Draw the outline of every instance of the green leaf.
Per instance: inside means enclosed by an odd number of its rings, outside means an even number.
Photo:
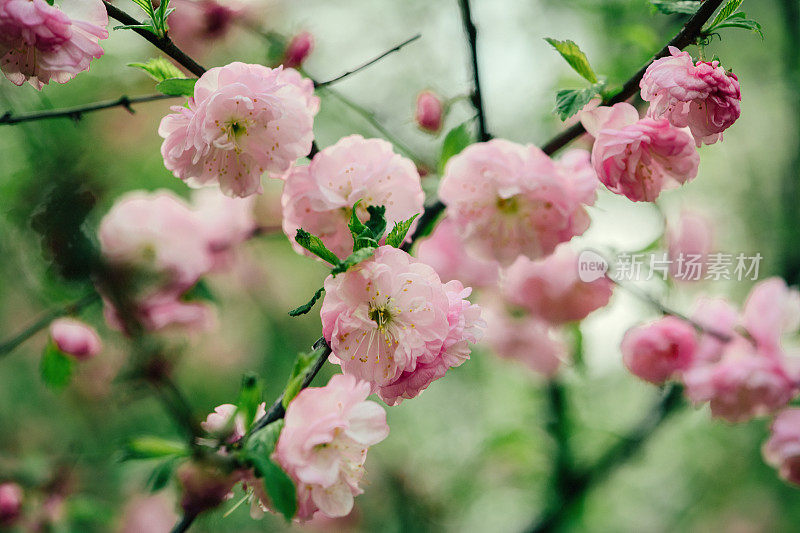
[[[285,409],[289,404],[300,391],[305,377],[313,366],[319,354],[317,350],[310,353],[300,353],[297,357],[293,369],[282,397],[282,404]]]
[[[369,219],[365,224],[361,222],[357,215],[357,209],[361,202],[361,199],[354,204],[352,210],[350,220],[348,224],[354,243],[353,250],[354,252],[366,247],[377,247],[385,231],[387,223],[385,219],[385,206],[367,206],[366,209],[369,215]]]
[[[245,445],[249,453],[266,456],[270,456],[273,452],[275,448],[284,424],[284,419],[278,419],[252,435]]]
[[[46,386],[53,389],[60,389],[66,386],[70,381],[75,365],[75,360],[58,349],[54,342],[51,339],[47,344],[43,352],[40,364],[40,370],[41,376]]]
[[[598,82],[597,77],[589,63],[588,59],[582,50],[581,51],[577,44],[570,40],[562,41],[550,38],[545,38],[546,41],[553,46],[574,70],[585,79],[593,84]]]
[[[332,265],[337,265],[339,262],[339,258],[331,251],[327,248],[320,238],[300,228],[298,229],[294,240],[304,248]]]
[[[346,271],[353,266],[370,257],[374,254],[377,248],[375,247],[364,247],[349,255],[346,259],[340,262],[336,267],[331,270],[331,274],[335,277],[337,275]]]
[[[154,15],[154,10],[152,4],[150,0],[131,0],[144,10],[147,15],[151,17]]]
[[[130,63],[126,66],[143,69],[150,77],[159,82],[174,78],[183,78],[184,75],[179,68],[166,58],[162,57],[157,57],[151,59],[145,63]]]
[[[727,4],[721,8],[717,15],[708,27],[713,27],[727,19],[736,12],[736,10],[740,7],[744,0],[729,0]]]
[[[148,478],[147,485],[150,491],[154,493],[159,491],[165,487],[171,478],[177,463],[175,457],[164,461],[155,467]]]
[[[243,377],[236,409],[245,416],[245,428],[249,429],[255,419],[259,406],[262,402],[263,395],[261,382],[256,374],[252,373],[246,373]]]
[[[468,127],[468,122],[464,122],[449,131],[444,139],[438,166],[439,175],[443,173],[446,164],[450,158],[459,153],[465,148],[471,144],[472,140]]]
[[[194,92],[194,86],[198,79],[192,78],[172,78],[159,82],[155,88],[165,95],[176,96],[193,96]]]
[[[651,4],[660,12],[666,14],[694,14],[700,7],[700,2],[695,0],[651,0]]]
[[[143,459],[149,459],[161,457],[180,456],[188,455],[189,451],[184,443],[153,436],[143,436],[131,440],[126,446],[122,456],[122,460]]]
[[[218,300],[211,290],[206,280],[200,279],[195,285],[182,295],[181,299],[184,301],[199,301],[218,302]]]
[[[603,83],[598,83],[584,89],[568,90],[564,90],[558,91],[556,98],[556,105],[553,112],[563,121],[577,113],[595,97],[599,95],[604,85]]]
[[[420,214],[416,214],[405,221],[395,223],[395,225],[387,237],[386,242],[387,245],[399,248],[403,243],[410,228],[414,221]]]
[[[324,287],[317,290],[310,300],[306,303],[288,312],[288,314],[293,317],[299,316],[308,313],[313,307],[317,301],[322,295],[325,291]]]
[[[264,486],[271,502],[275,509],[282,514],[287,520],[291,520],[294,516],[297,510],[296,491],[295,486],[291,478],[266,455],[262,455],[250,454],[249,458],[258,476],[263,478]]]
[[[113,27],[114,30],[135,29],[147,30],[157,35],[158,32],[151,23],[147,23],[132,25],[121,25]]]
[[[716,25],[709,30],[710,32],[714,32],[722,28],[739,28],[748,30],[758,34],[763,41],[764,37],[761,25],[755,20],[731,17],[726,21]]]

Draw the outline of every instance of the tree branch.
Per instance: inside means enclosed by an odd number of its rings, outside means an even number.
[[[198,77],[202,76],[207,70],[199,64],[176,46],[167,36],[160,37],[149,31],[138,28],[132,28],[131,30],[137,33],[176,61],[190,72]],[[139,25],[142,23],[123,11],[107,2],[104,2],[107,12],[109,16],[125,25]]]
[[[321,82],[314,81],[315,88],[325,87],[340,81],[348,77],[353,74],[357,73],[376,63],[385,57],[400,50],[405,46],[421,38],[421,34],[416,34],[416,35],[398,44],[394,47],[384,52],[361,65],[338,76],[329,80]]]
[[[137,97],[132,98],[124,95],[116,99],[99,102],[68,108],[44,111],[40,111],[17,115],[13,115],[10,111],[0,116],[0,125],[11,125],[26,122],[53,118],[68,117],[77,121],[86,113],[117,107],[122,107],[131,113],[135,113],[131,105],[173,98],[176,96],[160,94],[154,94],[145,96]]]
[[[627,100],[639,91],[639,84],[649,66],[656,60],[670,55],[668,47],[674,47],[682,49],[696,42],[702,33],[702,27],[714,13],[724,0],[705,0],[699,9],[690,19],[676,36],[650,60],[632,77],[624,83],[621,89],[612,97],[604,99],[601,105],[610,106]],[[551,155],[585,132],[584,128],[581,124],[577,123],[554,137],[541,148],[546,154]]]
[[[470,98],[471,102],[477,113],[479,136],[479,140],[483,142],[490,140],[493,137],[488,132],[487,128],[482,96],[478,62],[477,41],[477,31],[472,19],[469,0],[459,0],[459,5],[462,19],[462,23],[468,39],[471,57],[471,64],[473,83],[473,89]]]

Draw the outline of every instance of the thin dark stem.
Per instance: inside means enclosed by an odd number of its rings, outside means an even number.
[[[315,81],[315,87],[325,87],[340,81],[360,71],[365,69],[389,55],[400,50],[405,46],[421,38],[421,34],[416,34],[416,35],[400,43],[363,64],[336,77],[326,81],[319,82]]]
[[[95,302],[99,301],[100,297],[97,293],[93,293],[87,295],[75,302],[48,312],[41,317],[12,338],[0,344],[0,357],[7,355],[20,345],[37,333],[47,327],[56,319],[63,316],[76,314]]]
[[[206,69],[177,47],[167,36],[160,37],[149,31],[138,28],[131,29],[161,50],[193,74],[199,77],[205,73]],[[109,17],[113,18],[125,25],[139,25],[142,23],[110,3],[104,2]]]
[[[569,432],[567,414],[566,396],[563,384],[554,378],[548,382],[546,392],[549,414],[549,419],[547,423],[547,428],[555,444],[555,456],[553,474],[553,484],[558,495],[563,494],[567,491],[572,479],[573,474],[571,470],[572,459],[568,439]]]
[[[171,533],[182,533],[188,530],[198,515],[194,514],[185,514],[176,524],[171,531]]]
[[[490,140],[493,137],[488,132],[483,103],[478,62],[477,41],[477,30],[473,22],[469,0],[459,0],[459,5],[462,19],[462,23],[468,39],[471,58],[471,64],[473,83],[473,88],[470,98],[471,102],[477,113],[479,140],[483,142]]]
[[[724,0],[705,0],[697,11],[674,38],[633,76],[625,82],[619,92],[609,98],[604,99],[602,105],[610,106],[627,100],[639,91],[639,84],[647,69],[653,61],[670,55],[668,47],[674,47],[682,49],[696,42],[702,34],[702,27],[714,13]],[[546,143],[542,148],[546,154],[551,155],[585,132],[583,126],[579,123],[563,131]]]
[[[124,95],[116,99],[93,103],[85,105],[68,108],[45,111],[41,111],[17,115],[7,112],[0,117],[0,125],[11,125],[25,122],[41,120],[53,118],[68,117],[77,121],[86,113],[117,107],[122,107],[131,113],[135,113],[131,105],[173,98],[176,96],[160,94],[154,94],[145,96],[137,97],[132,98]]]

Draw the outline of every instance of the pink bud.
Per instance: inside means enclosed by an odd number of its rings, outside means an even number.
[[[434,133],[438,132],[442,128],[443,110],[443,104],[437,95],[431,91],[422,91],[417,98],[415,119],[419,127],[423,130]]]
[[[654,384],[660,384],[673,377],[675,373],[686,369],[691,365],[696,347],[696,341],[694,328],[686,322],[675,317],[668,316],[653,323],[633,328],[626,333],[621,344],[621,349],[625,366],[635,375]]]
[[[91,327],[80,321],[69,318],[61,318],[52,322],[50,328],[50,334],[58,349],[67,354],[71,355],[80,360],[86,360],[98,354],[102,348],[102,343],[96,331]]]
[[[765,460],[773,466],[779,469],[779,475],[784,479],[796,485],[800,485],[800,408],[787,408],[777,415],[771,426],[771,434],[769,439],[764,445],[762,450]]]
[[[23,497],[23,491],[16,483],[9,482],[0,484],[0,527],[11,527],[20,515]]]
[[[292,38],[289,43],[284,54],[283,66],[289,68],[295,68],[300,67],[313,50],[314,46],[314,39],[312,34],[306,31],[303,31]]]

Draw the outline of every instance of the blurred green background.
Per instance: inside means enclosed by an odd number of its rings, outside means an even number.
[[[316,531],[524,531],[551,499],[552,443],[546,428],[545,383],[519,363],[502,360],[478,347],[469,363],[451,371],[420,397],[388,410],[391,437],[370,451],[363,493],[349,519],[304,527]],[[738,75],[742,86],[742,115],[721,144],[702,148],[699,177],[685,187],[665,193],[659,203],[668,220],[686,206],[701,211],[714,221],[718,250],[762,253],[762,278],[774,273],[798,282],[798,183],[800,179],[800,4],[795,0],[751,0],[742,7],[764,27],[765,39],[741,30],[729,30],[704,50]],[[128,438],[146,433],[174,437],[179,432],[152,396],[115,377],[126,364],[125,342],[105,325],[98,305],[83,316],[101,331],[106,348],[101,356],[81,366],[71,387],[59,394],[46,389],[38,377],[38,359],[47,337],[43,332],[0,361],[0,480],[12,476],[39,487],[58,471],[69,471],[69,496],[56,531],[107,531],[119,528],[133,500],[147,494],[146,481],[154,464],[118,462],[118,450]],[[65,118],[0,128],[0,340],[20,330],[46,309],[75,300],[86,291],[85,284],[65,281],[51,266],[37,221],[55,187],[82,187],[98,199],[85,224],[89,234],[117,197],[128,190],[168,188],[186,196],[190,191],[163,167],[156,128],[169,102],[138,105],[134,116],[119,108],[86,115],[77,123]],[[711,420],[706,409],[685,408],[663,425],[639,453],[595,487],[564,526],[572,531],[712,531],[727,532],[796,531],[800,518],[800,492],[782,482],[761,459],[760,447],[766,436],[766,420],[735,426]],[[289,36],[302,29],[314,33],[316,46],[304,69],[319,80],[333,77],[418,32],[423,38],[334,88],[366,109],[425,162],[436,162],[442,141],[417,130],[412,119],[416,93],[429,88],[448,99],[470,92],[468,57],[456,0],[261,0],[249,5],[264,29]],[[624,81],[679,29],[683,18],[655,13],[646,0],[473,0],[489,129],[494,135],[518,142],[542,144],[562,126],[551,113],[556,89],[580,87],[580,80],[542,38],[575,39],[612,87]],[[268,401],[279,393],[296,355],[319,336],[318,314],[292,319],[285,312],[303,302],[324,277],[323,267],[294,254],[282,233],[248,242],[231,272],[213,276],[209,283],[218,300],[218,329],[180,340],[183,350],[176,376],[199,416],[235,399],[243,371],[255,370],[266,380]],[[561,375],[568,394],[570,437],[579,464],[589,464],[628,431],[648,409],[658,392],[623,371],[618,348],[621,336],[631,324],[656,316],[650,308],[618,290],[610,306],[583,321],[586,369],[566,368]],[[0,80],[0,111],[23,112],[152,93],[152,84],[140,71],[124,66],[159,54],[135,34],[115,30],[103,44],[107,54],[69,84],[47,86],[41,93]],[[601,192],[583,243],[605,249],[638,250],[664,231],[661,211]],[[349,133],[380,136],[366,120],[333,96],[325,94],[315,124],[316,139],[323,148]],[[265,41],[239,27],[198,56],[206,67],[234,61],[267,62]],[[197,521],[193,531],[271,531],[293,528],[272,515],[253,522],[244,506],[223,518],[236,499]],[[656,285],[647,288],[684,311],[699,293],[724,294],[739,303],[750,288],[746,282],[709,282],[672,288]],[[444,131],[474,115],[464,100],[454,104]],[[168,515],[179,497],[173,485],[158,495]],[[280,183],[269,183],[265,195],[279,195]],[[134,14],[133,3],[119,1],[118,6]],[[326,368],[315,383],[324,383],[332,368]],[[435,189],[436,175],[424,178]]]

